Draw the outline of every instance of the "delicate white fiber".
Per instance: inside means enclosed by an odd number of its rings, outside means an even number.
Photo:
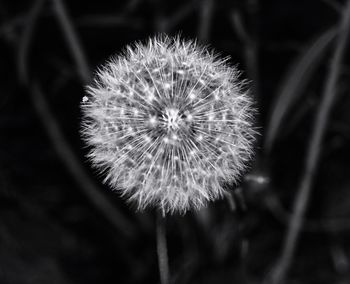
[[[138,209],[143,209],[150,205],[160,208],[163,212],[184,212],[192,208],[200,208],[208,201],[219,198],[224,194],[223,183],[236,183],[246,168],[251,158],[255,132],[252,123],[254,112],[251,99],[246,91],[245,83],[239,80],[239,71],[234,67],[228,65],[225,59],[220,59],[206,48],[200,47],[193,41],[185,41],[177,37],[158,36],[148,40],[146,44],[138,43],[127,47],[124,54],[114,57],[98,71],[94,83],[87,88],[87,96],[83,98],[82,107],[84,114],[82,131],[84,139],[90,147],[89,157],[94,166],[105,173],[105,182],[132,201],[137,203]]]

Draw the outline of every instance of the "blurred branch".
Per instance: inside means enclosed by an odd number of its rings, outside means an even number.
[[[238,210],[243,212],[247,210],[247,206],[243,193],[242,188],[239,186],[232,191],[232,190],[229,191],[224,193],[224,195],[228,203],[230,210],[234,212]]]
[[[339,15],[341,15],[344,8],[343,6],[338,3],[334,0],[322,0],[320,1],[324,3],[328,6],[332,8],[335,12],[339,13]]]
[[[244,46],[243,51],[244,49],[245,64],[249,75],[253,83],[255,94],[259,91],[258,57],[258,45],[256,40],[248,32],[245,27],[243,23],[243,19],[238,11],[235,10],[231,12],[231,23],[233,28],[240,39]]]
[[[175,12],[174,13],[174,14],[168,17],[164,20],[165,22],[163,23],[165,30],[170,30],[190,14],[194,9],[198,3],[198,0],[194,0],[187,3],[186,3]]]
[[[143,0],[129,0],[126,5],[123,10],[123,15],[126,15],[134,11],[136,8]]]
[[[332,260],[334,267],[338,274],[346,274],[349,270],[350,265],[348,255],[347,257],[346,250],[339,240],[335,241],[333,240],[331,244],[331,254]]]
[[[157,212],[156,234],[157,236],[157,246],[158,262],[161,284],[169,284],[169,273],[168,254],[167,250],[166,231],[166,217],[164,216],[159,212]]]
[[[341,22],[339,28],[337,41],[330,67],[329,73],[322,97],[319,109],[316,116],[310,142],[307,153],[304,176],[303,176],[296,196],[294,202],[292,219],[290,221],[289,227],[285,237],[284,244],[281,257],[272,274],[271,283],[276,284],[283,283],[292,261],[299,238],[300,232],[310,196],[313,184],[313,180],[319,159],[321,150],[322,143],[330,113],[337,91],[337,83],[341,67],[341,61],[345,52],[346,43],[349,37],[350,25],[350,2],[349,0],[343,13]]]
[[[60,158],[66,166],[68,170],[79,185],[82,191],[96,208],[101,211],[108,220],[119,230],[125,235],[130,237],[135,235],[134,229],[131,223],[113,205],[100,191],[94,184],[94,182],[85,171],[79,161],[60,128],[58,122],[50,108],[37,82],[32,87],[29,83],[28,72],[28,53],[31,41],[36,25],[40,10],[42,9],[43,0],[37,0],[29,12],[28,21],[24,28],[20,42],[19,47],[17,66],[20,78],[20,82],[29,89],[32,101],[47,133]]]
[[[54,10],[61,27],[64,35],[68,44],[69,44],[69,48],[71,52],[77,66],[78,71],[82,81],[85,85],[90,79],[90,70],[84,50],[77,35],[75,31],[71,20],[69,17],[62,0],[52,0],[54,5]]]
[[[39,15],[43,7],[45,0],[36,0],[28,14],[26,18],[26,23],[24,26],[18,47],[17,60],[17,68],[20,81],[24,84],[27,84],[29,79],[28,76],[27,64],[28,52],[31,41],[36,24]]]
[[[237,210],[237,206],[233,196],[233,193],[230,191],[226,192],[224,192],[224,197],[225,197],[228,204],[229,208],[232,212],[235,212]]]
[[[210,38],[210,34],[211,28],[212,18],[214,7],[214,1],[212,0],[202,0],[201,3],[200,8],[198,32],[198,36],[199,40],[203,43],[205,43],[209,42]]]
[[[153,0],[154,4],[154,6],[159,7],[155,10],[154,23],[154,27],[155,31],[163,33],[167,33],[173,28],[177,25],[185,18],[197,7],[198,3],[199,0],[195,0],[189,1],[180,7],[171,15],[164,15],[164,6],[163,8],[165,2],[161,0]]]
[[[32,96],[32,100],[44,126],[59,156],[80,187],[88,198],[104,215],[114,226],[126,236],[131,237],[135,235],[135,233],[132,225],[115,207],[100,191],[101,190],[94,185],[94,182],[85,171],[81,165],[79,160],[63,135],[55,118],[38,84],[34,83],[30,88],[30,92]]]
[[[141,29],[144,23],[140,20],[136,18],[125,17],[124,15],[119,16],[117,15],[87,15],[81,17],[77,20],[77,24],[81,26],[92,26],[96,27],[100,26],[104,27],[109,26],[121,26],[121,25],[129,27],[135,29]]]
[[[15,29],[19,26],[23,25],[23,24],[26,20],[26,18],[22,15],[18,15],[13,18],[6,21],[0,25],[0,37],[2,36],[11,37],[11,34],[15,33]]]
[[[240,39],[240,40],[248,45],[251,45],[253,42],[253,40],[244,26],[242,18],[240,14],[237,10],[233,10],[232,12],[231,10],[231,23],[233,28]]]
[[[306,232],[320,232],[320,231],[336,233],[350,230],[350,218],[323,218],[315,220],[311,219],[304,219],[302,228],[299,229]],[[276,196],[272,194],[268,194],[265,198],[264,203],[273,216],[279,221],[284,224],[289,224],[293,216],[289,211],[284,208]]]
[[[90,26],[88,25],[99,26],[104,26],[123,25],[131,27],[137,29],[142,28],[143,22],[135,18],[130,18],[129,14],[133,12],[142,1],[143,0],[131,0],[126,3],[120,14],[100,15],[95,14],[83,16],[77,21],[79,25]]]
[[[264,145],[264,149],[267,157],[270,154],[281,127],[282,123],[291,107],[301,95],[307,83],[310,79],[313,72],[325,51],[337,33],[336,29],[331,28],[315,39],[311,45],[293,67],[282,84],[280,89],[278,92],[278,96],[273,104],[270,116],[267,124]]]
[[[96,27],[103,26],[101,27],[110,26],[122,26],[120,25],[126,26],[130,28],[137,29],[141,29],[145,23],[143,21],[137,18],[131,18],[130,15],[137,7],[143,0],[129,0],[123,9],[120,14],[114,14],[106,15],[108,14],[97,15],[95,14],[83,16],[77,20],[77,24],[83,26],[92,26]]]

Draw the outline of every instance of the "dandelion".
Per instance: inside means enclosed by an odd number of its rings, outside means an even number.
[[[146,44],[138,43],[127,47],[124,54],[114,57],[98,70],[94,83],[87,87],[87,96],[83,97],[82,107],[84,115],[82,130],[84,139],[90,147],[89,157],[95,167],[105,173],[105,182],[118,191],[129,200],[137,204],[138,209],[154,206],[160,208],[163,213],[185,212],[189,209],[202,207],[209,201],[222,197],[225,191],[223,183],[237,183],[251,159],[255,132],[252,122],[254,113],[245,82],[240,80],[238,69],[227,64],[227,59],[220,59],[206,48],[200,47],[193,41],[185,41],[177,37],[158,36],[148,40]]]

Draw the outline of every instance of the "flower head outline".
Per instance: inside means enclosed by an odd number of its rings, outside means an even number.
[[[200,47],[196,42],[183,40],[179,37],[157,36],[149,39],[145,44],[139,42],[126,48],[124,53],[111,59],[98,70],[93,84],[87,87],[87,96],[83,98],[82,109],[84,114],[82,133],[85,141],[90,147],[89,157],[95,167],[105,172],[105,182],[135,203],[140,210],[152,205],[160,208],[164,212],[185,212],[191,208],[200,208],[210,201],[221,197],[225,191],[223,182],[236,183],[246,168],[252,156],[255,137],[253,119],[255,111],[244,81],[240,80],[240,72],[205,47]]]

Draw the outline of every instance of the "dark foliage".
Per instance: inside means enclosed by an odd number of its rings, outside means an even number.
[[[81,283],[159,283],[156,238],[156,213],[151,211],[135,213],[118,195],[101,184],[103,177],[91,170],[84,156],[87,151],[80,139],[80,102],[84,94],[84,85],[90,81],[91,72],[111,55],[120,52],[125,45],[161,32],[193,38],[213,47],[246,71],[242,77],[251,80],[260,115],[256,124],[261,128],[255,161],[239,186],[232,189],[232,196],[211,205],[206,209],[181,216],[169,216],[166,223],[171,283],[348,283],[350,275],[350,165],[350,111],[348,55],[346,46],[349,27],[349,3],[335,0],[312,0],[224,1],[204,0],[184,1],[140,0],[118,1],[74,1],[54,0],[10,1],[2,0],[0,4],[0,49],[1,59],[0,130],[0,284]]]

